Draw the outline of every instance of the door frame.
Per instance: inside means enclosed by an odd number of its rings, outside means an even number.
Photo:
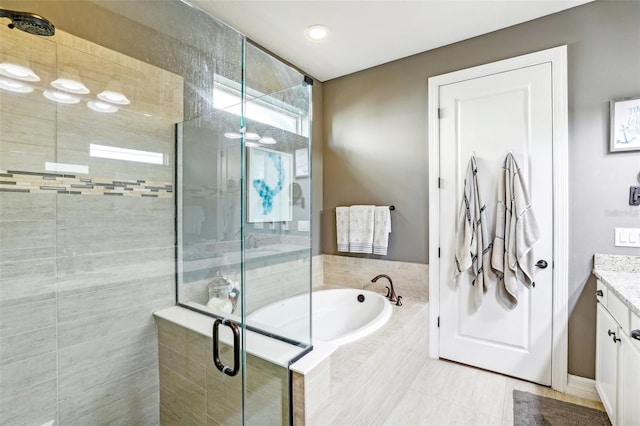
[[[569,235],[568,218],[568,105],[567,60],[567,45],[557,47],[466,69],[428,78],[429,174],[429,353],[430,358],[439,358],[439,330],[438,323],[440,314],[439,299],[440,272],[439,259],[440,196],[438,184],[440,173],[440,134],[438,108],[440,100],[439,91],[440,86],[544,63],[551,63],[553,100],[552,125],[553,220],[553,240],[552,277],[553,281],[552,336],[552,373],[551,388],[564,393],[567,389],[568,371],[568,241]]]

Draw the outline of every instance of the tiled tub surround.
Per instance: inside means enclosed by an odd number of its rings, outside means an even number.
[[[609,255],[597,254],[594,257],[594,264],[593,273],[599,279],[624,303],[640,318],[640,256]]]
[[[323,285],[329,287],[346,287],[370,290],[384,293],[384,287],[388,285],[387,280],[383,280],[371,284],[371,279],[379,274],[387,274],[392,278],[396,294],[428,302],[428,264],[391,261],[385,260],[373,259],[323,254],[322,268]]]
[[[114,114],[101,114],[87,109],[85,101],[75,105],[58,105],[42,97],[42,88],[26,95],[0,91],[0,246],[0,424],[41,424],[55,419],[57,424],[158,424],[158,350],[153,312],[174,303],[174,249],[173,178],[174,123],[182,119],[182,78],[58,30],[52,38],[37,37],[1,26],[0,61],[28,62],[46,86],[68,65],[76,69],[94,98],[115,77],[132,103]],[[91,143],[164,153],[165,164],[147,164],[91,157],[88,150]],[[87,165],[89,174],[47,172],[45,162]],[[121,192],[123,196],[102,196]]]
[[[428,303],[407,296],[400,307],[394,305],[391,319],[379,331],[358,341],[338,347],[314,346],[314,351],[292,365],[294,400],[294,425],[361,424],[382,424],[393,411],[409,389],[407,385],[420,371],[428,358],[428,333],[424,332],[424,325],[428,320]]]
[[[337,348],[330,344],[314,344],[314,350],[291,366],[294,398],[294,425],[358,424],[381,424],[392,413],[407,391],[407,384],[419,373],[428,357],[428,337],[423,328],[428,321],[428,265],[412,263],[331,255],[314,256],[313,283],[314,290],[342,287],[370,290],[384,295],[387,282],[371,283],[371,278],[381,273],[391,275],[397,295],[403,295],[403,306],[394,306],[391,318],[379,331],[358,341]]]
[[[160,421],[163,426],[180,425],[199,425],[242,424],[242,370],[234,377],[225,376],[213,364],[211,332],[213,319],[180,307],[171,307],[156,313],[158,328],[158,346],[160,381]],[[245,413],[247,424],[274,425],[289,425],[289,390],[288,361],[297,355],[301,349],[251,332],[247,332]],[[221,327],[221,360],[227,365],[233,364],[230,337],[226,335],[226,327]]]

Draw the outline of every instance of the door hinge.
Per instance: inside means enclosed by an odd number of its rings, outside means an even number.
[[[439,177],[438,176],[437,183],[438,188],[441,188],[441,178]]]
[[[438,108],[437,113],[438,120],[439,119],[441,119],[443,115],[443,111],[442,108]]]
[[[441,250],[439,246],[438,248],[438,258],[442,257],[441,256]]]
[[[437,327],[440,328],[440,318],[438,315],[437,320]]]

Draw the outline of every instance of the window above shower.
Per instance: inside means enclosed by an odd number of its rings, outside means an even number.
[[[250,88],[246,88],[246,97],[251,101],[246,104],[244,115],[247,119],[271,126],[286,131],[308,137],[309,128],[308,109],[304,110],[281,100],[275,96],[262,93]],[[239,84],[216,74],[213,92],[213,102],[214,108],[226,111],[237,116],[242,116],[242,90]]]

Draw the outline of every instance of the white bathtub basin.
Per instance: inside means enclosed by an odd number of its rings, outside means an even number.
[[[388,321],[392,313],[392,305],[386,298],[379,294],[370,291],[353,289],[334,289],[328,290],[316,291],[312,293],[312,330],[313,342],[321,341],[341,345],[358,340],[376,331]],[[247,324],[291,338],[304,341],[308,334],[308,306],[309,300],[308,295],[302,295],[283,300],[264,307],[254,312],[247,317]],[[363,302],[358,301],[358,296],[364,296]]]

